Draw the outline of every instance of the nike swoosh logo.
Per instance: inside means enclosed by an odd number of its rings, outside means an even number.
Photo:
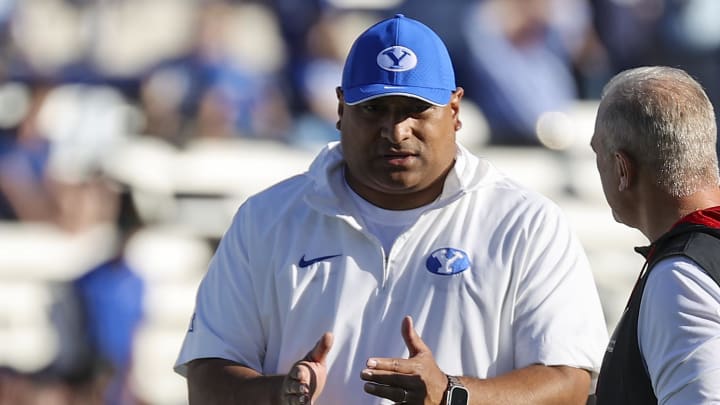
[[[337,257],[342,256],[340,253],[336,255],[323,256],[307,260],[305,260],[305,255],[303,255],[298,263],[299,267],[303,268],[322,261]]]

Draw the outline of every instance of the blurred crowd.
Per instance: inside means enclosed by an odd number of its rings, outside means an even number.
[[[660,64],[682,67],[703,84],[717,109],[720,103],[720,0],[703,0],[171,0],[0,0],[0,221],[52,224],[68,232],[79,232],[96,223],[114,223],[123,241],[141,224],[133,210],[129,187],[103,170],[117,146],[135,138],[152,138],[179,150],[201,139],[262,139],[312,151],[337,138],[335,86],[339,85],[344,58],[354,37],[373,22],[399,12],[427,23],[445,40],[455,64],[457,82],[487,122],[486,144],[542,148],[535,129],[543,113],[566,110],[580,100],[596,100],[607,79],[622,69],[643,65]],[[59,329],[70,342],[54,363],[29,377],[10,368],[0,370],[0,404],[139,404],[125,384],[133,331],[142,316],[142,282],[122,258],[122,243],[118,243],[116,255],[69,283]]]

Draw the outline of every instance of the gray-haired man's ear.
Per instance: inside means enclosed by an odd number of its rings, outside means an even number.
[[[634,175],[634,168],[633,163],[629,155],[621,151],[619,151],[614,154],[616,170],[618,178],[618,191],[623,191],[629,189],[633,180],[632,178]]]

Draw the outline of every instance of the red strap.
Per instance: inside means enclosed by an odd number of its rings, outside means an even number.
[[[703,225],[712,228],[720,228],[720,206],[695,211],[687,215],[674,224],[673,227],[685,223]]]

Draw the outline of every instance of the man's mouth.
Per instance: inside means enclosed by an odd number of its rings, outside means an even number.
[[[407,165],[411,161],[416,158],[416,154],[408,152],[391,152],[383,155],[384,160],[389,164],[395,166],[402,166]]]

